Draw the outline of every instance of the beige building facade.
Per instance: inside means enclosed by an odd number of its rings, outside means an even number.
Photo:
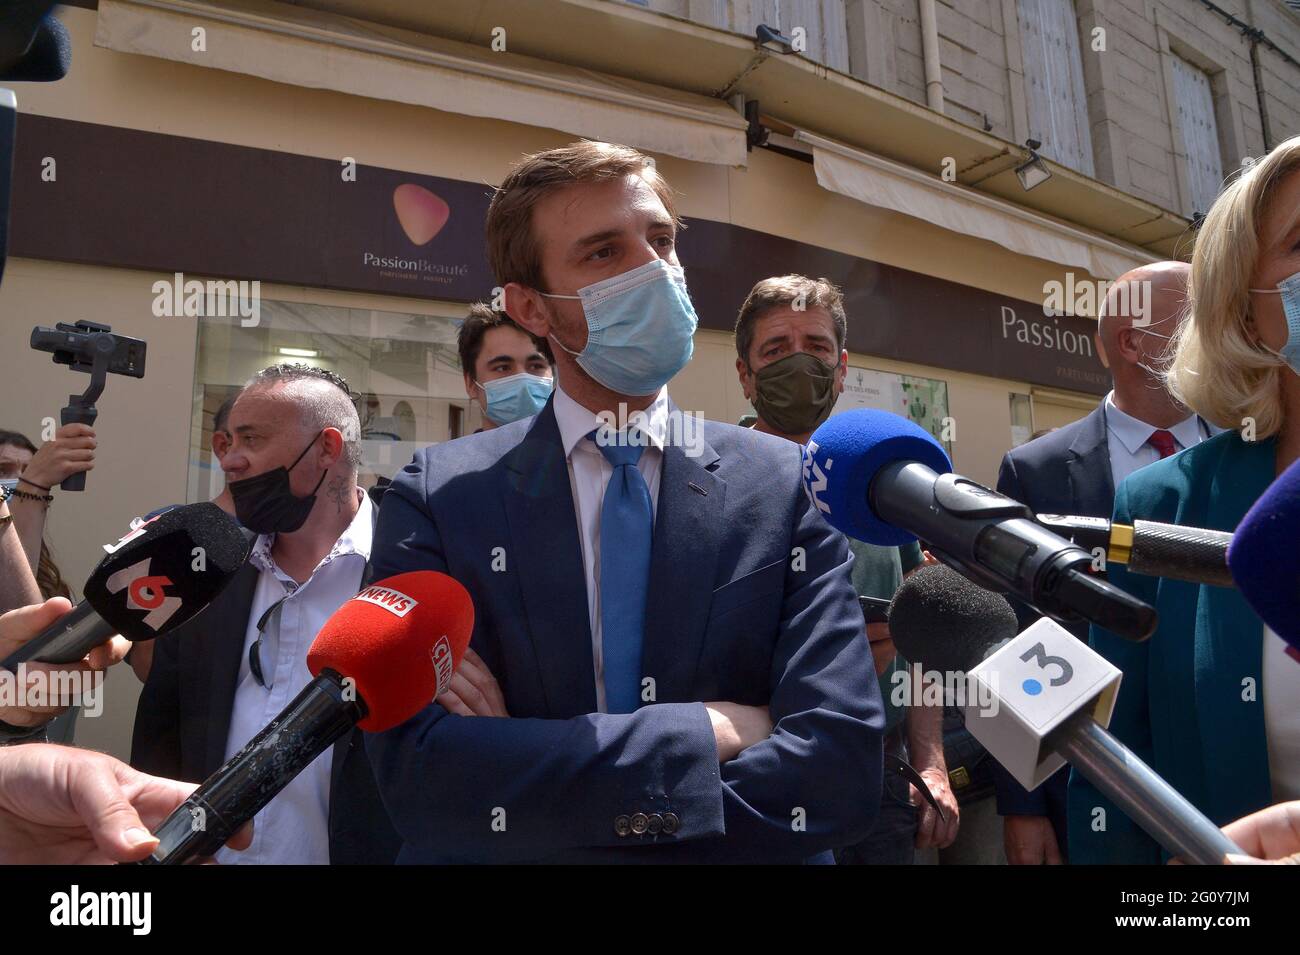
[[[82,494],[58,493],[46,531],[65,576],[77,587],[132,518],[166,504],[211,499],[223,485],[208,448],[215,407],[256,370],[276,361],[310,360],[343,374],[361,396],[367,480],[401,469],[415,448],[474,430],[480,412],[466,400],[453,341],[467,301],[493,295],[480,244],[488,191],[522,155],[584,137],[618,139],[649,153],[677,191],[688,225],[678,248],[702,316],[694,359],[669,386],[681,408],[733,422],[750,410],[738,384],[729,326],[750,283],[775,271],[808,270],[841,282],[850,300],[850,358],[863,404],[884,403],[942,433],[959,473],[992,484],[1003,453],[1033,432],[1083,416],[1107,389],[1083,316],[1044,315],[1044,290],[1053,283],[1087,284],[1189,249],[1191,230],[1171,134],[1110,111],[1107,89],[1087,87],[1094,171],[1086,173],[1044,155],[1052,180],[1025,192],[1013,170],[1027,159],[1011,76],[1003,6],[938,4],[944,110],[930,109],[909,36],[912,13],[872,1],[802,5],[844,20],[837,51],[804,56],[768,52],[734,25],[741,3],[495,2],[228,2],[103,0],[63,8],[60,16],[74,39],[72,72],[60,83],[15,85],[20,113],[10,256],[0,288],[0,374],[7,402],[1,426],[39,437],[84,379],[26,347],[32,326],[91,319],[149,343],[144,379],[111,378],[99,405],[97,464]],[[126,756],[138,684],[122,667],[110,676],[105,716],[80,724],[78,742]],[[1224,160],[1263,148],[1234,47],[1226,84]],[[1265,68],[1273,137],[1296,133],[1299,74],[1285,65]],[[205,294],[201,315],[185,314],[186,282],[244,282],[257,297],[257,322]],[[1116,3],[1090,5],[1088,15],[1137,31],[1142,15]],[[1300,47],[1296,15],[1277,4],[1266,28]],[[1168,13],[1142,42],[1180,35]],[[891,66],[872,24],[892,23]],[[442,236],[418,242],[421,220]],[[798,4],[776,4],[779,27]]]

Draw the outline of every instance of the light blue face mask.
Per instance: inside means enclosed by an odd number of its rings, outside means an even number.
[[[587,345],[579,354],[552,337],[559,347],[573,356],[592,379],[617,394],[632,396],[653,395],[687,364],[693,353],[693,335],[699,322],[688,293],[682,268],[657,258],[637,268],[578,290],[578,295],[541,294],[547,297],[581,300],[588,327]]]
[[[553,389],[553,380],[526,373],[521,373],[483,383],[475,382],[486,393],[486,415],[494,424],[503,425],[537,414],[545,405]]]
[[[1276,289],[1250,289],[1251,292],[1266,294],[1280,294],[1287,325],[1288,335],[1281,350],[1276,352],[1263,346],[1282,360],[1298,375],[1300,375],[1300,273],[1296,273],[1280,282]]]

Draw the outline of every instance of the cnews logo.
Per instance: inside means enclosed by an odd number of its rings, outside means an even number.
[[[822,513],[830,513],[831,509],[829,505],[820,500],[819,493],[826,490],[828,482],[827,476],[815,459],[818,448],[816,442],[810,440],[808,444],[803,450],[803,476],[804,486],[812,504]],[[825,466],[828,471],[832,466],[832,461],[827,458]]]
[[[381,607],[400,618],[405,617],[409,611],[418,605],[417,601],[410,597],[397,591],[388,588],[377,586],[371,586],[364,589],[352,599],[365,601]]]
[[[453,654],[447,637],[443,634],[431,649],[430,653],[435,670],[437,686],[435,694],[435,698],[447,689],[453,674]]]
[[[109,575],[105,583],[109,592],[115,594],[125,589],[127,593],[126,606],[133,610],[149,610],[142,622],[156,632],[160,631],[182,605],[181,597],[164,595],[163,588],[174,584],[169,577],[161,575],[150,575],[151,558],[147,558]]]

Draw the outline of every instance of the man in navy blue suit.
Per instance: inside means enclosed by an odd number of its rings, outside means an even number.
[[[679,227],[671,191],[648,158],[623,146],[585,142],[527,157],[507,178],[493,199],[486,224],[489,256],[514,321],[553,346],[558,372],[554,394],[537,416],[420,451],[385,493],[373,549],[372,578],[425,568],[449,573],[468,588],[477,610],[471,648],[448,690],[411,721],[367,740],[377,783],[404,845],[398,861],[825,862],[831,849],[858,841],[870,830],[880,800],[882,708],[844,539],[825,524],[801,490],[801,450],[783,439],[685,415],[668,400],[666,382],[690,360],[696,320],[674,247]]]

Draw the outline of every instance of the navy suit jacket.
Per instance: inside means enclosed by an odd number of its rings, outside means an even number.
[[[1111,518],[1114,490],[1103,404],[1085,417],[1014,449],[1003,457],[996,490],[1030,507],[1035,512]],[[1068,774],[1062,770],[1032,792],[1026,790],[998,764],[993,763],[998,812],[1002,815],[1046,816],[1053,820],[1060,845],[1065,846],[1065,796]],[[1028,605],[1011,598],[1022,630],[1041,616]],[[1083,641],[1089,637],[1086,620],[1066,627]]]
[[[655,701],[630,714],[598,713],[584,569],[566,462],[551,403],[537,417],[421,450],[391,485],[382,504],[372,559],[372,579],[424,568],[448,573],[469,588],[476,610],[472,644],[500,682],[510,718],[461,717],[433,702],[409,722],[366,739],[382,798],[404,844],[398,861],[796,862],[864,838],[874,821],[880,800],[883,713],[863,619],[850,580],[851,557],[844,539],[811,508],[801,485],[801,451],[794,443],[721,423],[703,422],[703,455],[670,445],[664,453],[652,548],[642,672],[654,681]],[[706,700],[770,706],[772,735],[720,767]],[[615,819],[640,813],[677,816],[676,832],[618,834]]]

